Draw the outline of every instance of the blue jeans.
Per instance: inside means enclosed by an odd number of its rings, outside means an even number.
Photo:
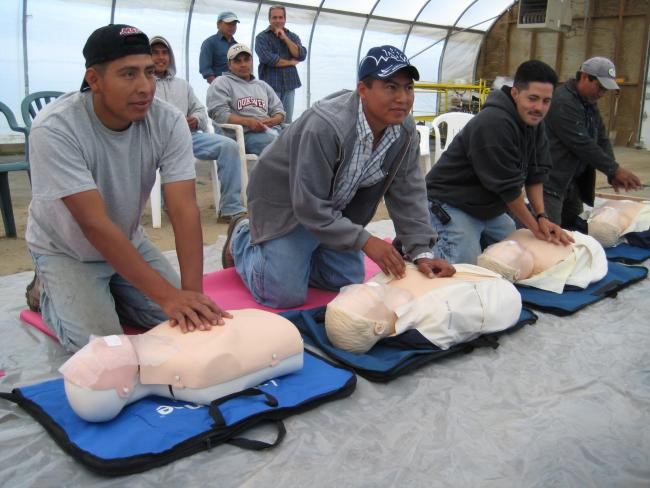
[[[251,244],[248,222],[244,221],[235,230],[231,243],[231,249],[236,265],[236,270],[258,303],[275,308],[289,308],[299,306],[305,302],[309,285],[323,289],[337,291],[343,286],[354,283],[362,283],[365,275],[362,252],[354,250],[339,251],[326,248],[309,232],[300,224],[288,234],[256,245]]]
[[[446,224],[442,224],[436,215],[430,211],[431,224],[437,234],[437,240],[433,248],[433,252],[436,258],[442,258],[452,263],[461,263],[476,264],[478,255],[482,253],[481,240],[488,245],[504,239],[515,230],[515,224],[511,217],[505,213],[497,217],[486,220],[478,219],[457,208],[442,202],[438,202],[452,219]],[[431,201],[428,206],[431,210]]]
[[[240,200],[241,186],[241,163],[239,151],[239,147],[235,141],[226,136],[200,132],[193,132],[192,136],[194,156],[199,159],[217,161],[218,175],[220,183],[220,201],[218,210],[220,215],[233,215],[246,211]]]
[[[102,336],[123,333],[120,323],[149,328],[169,319],[158,305],[122,277],[106,261],[85,262],[63,255],[49,255],[33,253],[32,256],[42,289],[40,303],[43,320],[56,335],[64,347],[69,351],[76,351],[87,343],[91,334]],[[180,288],[180,278],[164,256],[146,237],[136,249],[149,265],[175,287]]]
[[[275,128],[270,128],[263,132],[255,132],[249,131],[244,134],[246,153],[260,155],[266,146],[272,143],[279,135],[279,130]]]
[[[290,90],[279,92],[277,94],[281,101],[283,105],[285,112],[285,117],[283,123],[290,124],[292,121],[292,117],[294,106],[295,88],[294,90]]]

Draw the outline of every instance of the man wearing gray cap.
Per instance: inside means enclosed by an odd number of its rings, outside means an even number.
[[[224,11],[219,14],[217,21],[218,32],[206,39],[202,44],[200,52],[199,65],[199,70],[204,79],[210,84],[215,78],[228,70],[228,66],[226,54],[231,46],[238,42],[233,37],[236,31],[239,21],[237,15],[230,11]]]
[[[551,221],[565,228],[579,228],[579,222],[577,218],[583,210],[583,202],[593,206],[595,194],[595,171],[599,170],[608,176],[608,181],[617,193],[621,188],[627,191],[638,189],[642,183],[635,174],[619,166],[615,159],[610,141],[596,102],[610,90],[618,90],[620,86],[615,82],[616,73],[614,65],[609,59],[602,57],[595,57],[585,61],[576,74],[576,78],[568,80],[563,86],[555,90],[550,109],[546,119],[546,125],[553,165],[548,181],[544,188],[545,209]]]

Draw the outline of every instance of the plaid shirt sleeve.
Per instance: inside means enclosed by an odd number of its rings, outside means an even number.
[[[259,34],[256,39],[255,47],[255,51],[259,58],[259,63],[268,65],[273,68],[280,58],[279,51],[273,48],[272,39],[268,37],[270,32],[266,31]]]
[[[289,32],[288,35],[289,39],[296,44],[299,48],[299,55],[296,59],[300,61],[304,61],[306,59],[307,51],[307,50],[301,43],[299,36],[298,36],[292,32]]]

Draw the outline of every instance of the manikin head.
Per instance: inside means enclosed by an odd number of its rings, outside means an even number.
[[[476,263],[480,266],[491,270],[501,275],[508,280],[512,282],[529,278],[533,274],[534,258],[533,254],[519,243],[513,240],[505,240],[491,245],[479,256]]]
[[[595,208],[588,220],[588,234],[593,237],[604,247],[612,247],[616,245],[623,232],[631,225],[634,215],[638,213],[639,203],[630,201],[615,201],[617,202],[606,203],[599,207]]]
[[[370,282],[363,284],[350,285],[342,288],[338,296],[327,305],[325,320],[326,333],[331,343],[338,348],[355,353],[364,353],[371,349],[374,344],[382,338],[395,333],[395,323],[397,319],[395,310],[413,299],[413,295],[409,291],[379,283]]]

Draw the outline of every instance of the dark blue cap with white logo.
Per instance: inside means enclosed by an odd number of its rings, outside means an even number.
[[[398,71],[406,68],[411,79],[419,80],[419,72],[414,66],[410,64],[408,59],[401,50],[393,46],[387,45],[371,48],[366,55],[360,62],[358,73],[358,79],[361,80],[368,77],[384,80],[388,79],[395,75]]]

